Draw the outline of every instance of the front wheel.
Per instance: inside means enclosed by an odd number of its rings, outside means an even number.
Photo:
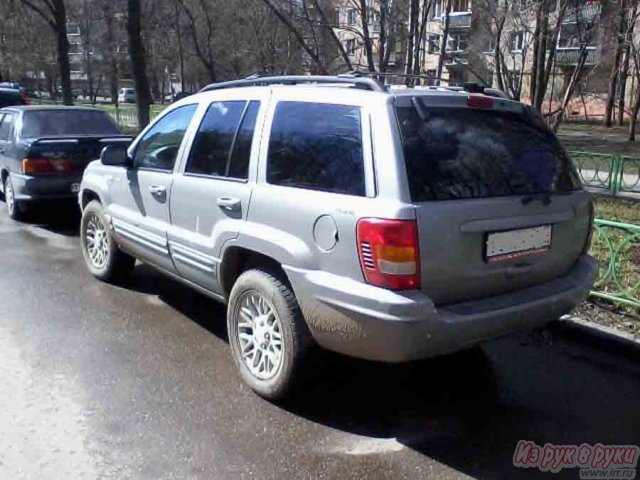
[[[81,224],[81,242],[83,255],[85,263],[92,274],[99,279],[108,282],[115,282],[123,279],[131,272],[135,265],[135,259],[120,250],[114,239],[111,231],[108,227],[108,223],[104,215],[102,205],[96,201],[92,201],[83,209]]]
[[[244,381],[259,395],[270,400],[278,400],[284,398],[290,391],[300,373],[302,360],[312,342],[311,337],[293,292],[287,282],[275,273],[258,269],[246,271],[239,277],[233,287],[230,297],[227,315],[227,324],[229,340],[233,357]]]

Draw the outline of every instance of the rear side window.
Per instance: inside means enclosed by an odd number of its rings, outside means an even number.
[[[14,117],[12,114],[5,114],[4,116],[0,115],[0,141],[6,141],[10,140],[10,135],[12,128]]]
[[[24,105],[24,101],[18,92],[0,92],[0,108],[8,106]]]
[[[240,101],[213,102],[209,107],[196,135],[186,168],[187,173],[243,179],[247,179],[251,148],[256,119],[260,104],[256,101],[248,102]]]
[[[579,179],[564,150],[551,132],[533,125],[521,116],[497,111],[462,108],[422,107],[419,113],[413,105],[396,107],[403,144],[408,181],[413,201],[465,199],[501,196],[567,192],[580,188]]]
[[[25,112],[23,116],[23,124],[20,137],[27,138],[32,138],[46,136],[77,135],[118,135],[122,133],[105,112],[92,110],[56,109],[49,110],[34,110]]]
[[[271,132],[267,168],[267,181],[272,184],[361,196],[365,196],[365,184],[361,128],[361,115],[360,108],[354,106],[297,102],[280,102],[276,109]]]

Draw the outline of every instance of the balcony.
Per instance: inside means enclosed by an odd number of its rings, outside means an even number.
[[[580,47],[568,47],[564,48],[558,47],[556,51],[556,64],[559,66],[573,66],[577,65],[580,55]],[[587,47],[587,56],[585,61],[585,65],[590,66],[596,65],[599,60],[599,55],[596,47]]]
[[[462,29],[469,29],[471,26],[471,12],[452,12],[449,16],[449,27],[451,30]],[[444,24],[445,17],[444,15],[440,17],[440,21]]]
[[[568,9],[565,14],[563,21],[564,24],[570,23],[591,22],[595,20],[600,16],[601,10],[601,4],[595,2],[588,4],[584,5],[574,8]]]
[[[469,62],[468,57],[468,52],[465,50],[460,50],[456,51],[447,51],[445,55],[444,65],[449,66],[468,65]]]

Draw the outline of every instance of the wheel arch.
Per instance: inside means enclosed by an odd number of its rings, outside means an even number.
[[[284,280],[290,283],[281,262],[269,254],[239,245],[233,245],[225,249],[220,266],[220,281],[225,297],[228,298],[237,278],[244,272],[254,268],[258,268],[268,270],[276,274]]]
[[[83,210],[90,201],[95,200],[104,205],[100,196],[97,192],[89,188],[87,188],[82,190],[80,201],[81,210]]]

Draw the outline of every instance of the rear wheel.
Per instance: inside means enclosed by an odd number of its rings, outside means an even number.
[[[130,274],[135,265],[135,259],[120,250],[114,239],[103,211],[102,205],[96,201],[91,201],[83,211],[81,223],[81,238],[82,250],[85,263],[92,274],[99,279],[108,282],[115,282],[123,279]]]
[[[243,379],[256,393],[270,400],[278,400],[286,397],[295,383],[300,372],[302,362],[308,348],[312,343],[311,337],[293,292],[286,281],[279,275],[273,272],[255,269],[247,271],[240,276],[234,285],[230,297],[227,315],[227,323],[230,346],[234,359]]]
[[[23,218],[24,214],[24,206],[21,201],[16,200],[15,195],[15,191],[12,184],[9,174],[4,181],[4,198],[7,211],[9,217],[15,220],[19,220]]]

